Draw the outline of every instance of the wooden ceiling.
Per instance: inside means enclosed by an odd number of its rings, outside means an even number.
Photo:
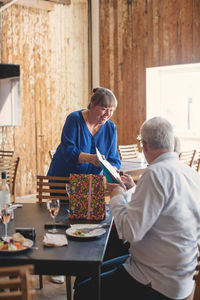
[[[71,4],[71,0],[2,0],[0,1],[0,5],[1,11],[5,6],[5,8],[13,4],[27,6],[29,7],[42,9],[49,10],[49,11],[54,10],[54,4],[62,4],[67,5]]]

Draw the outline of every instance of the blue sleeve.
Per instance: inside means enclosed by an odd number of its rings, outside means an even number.
[[[78,158],[81,152],[95,154],[96,152],[96,146],[103,155],[104,155],[108,161],[118,169],[120,169],[120,165],[121,165],[117,148],[117,140],[116,127],[113,122],[109,121],[106,122],[95,136],[92,136],[88,129],[82,116],[81,111],[77,111],[72,113],[67,117],[62,131],[61,138],[61,142],[56,151],[52,160],[48,173],[49,176],[69,176],[71,172],[83,174],[101,174],[101,167],[96,167],[90,163],[86,164],[78,164]]]
[[[78,163],[78,158],[80,154],[81,151],[80,150],[76,145],[77,145],[77,136],[79,136],[79,134],[80,128],[78,123],[80,123],[80,118],[76,118],[78,117],[72,113],[72,114],[69,115],[66,120],[62,131],[61,140],[61,151],[63,155],[63,159],[70,161],[74,163]]]

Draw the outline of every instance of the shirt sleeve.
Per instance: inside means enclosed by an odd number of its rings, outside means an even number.
[[[80,127],[81,126],[77,124],[81,122],[79,118],[76,117],[72,114],[70,114],[67,118],[64,125],[62,132],[61,139],[61,149],[63,156],[64,159],[71,162],[76,163],[78,162],[78,158],[80,154],[81,151],[80,150],[76,145],[77,138],[79,135]]]
[[[132,194],[130,202],[126,204],[126,195],[121,193],[114,197],[110,201],[110,206],[112,214],[114,218],[117,230],[121,238],[130,242],[131,243],[140,241],[150,229],[157,220],[159,215],[163,208],[165,199],[163,190],[155,173],[147,170],[143,175],[136,185],[136,191]]]

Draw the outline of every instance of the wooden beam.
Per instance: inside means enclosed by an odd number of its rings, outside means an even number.
[[[53,2],[58,4],[62,4],[69,5],[71,4],[71,0],[48,0],[48,2]]]
[[[18,0],[16,4],[20,5],[25,6],[36,8],[43,9],[50,11],[54,10],[54,4],[49,1],[39,0]]]
[[[100,38],[99,19],[99,11],[100,7],[99,0],[91,0],[91,32],[92,38],[91,36],[92,42],[91,40],[92,46],[92,88],[94,88],[100,85]]]
[[[10,1],[0,1],[2,4],[2,2],[5,3],[1,6],[0,11],[4,10],[5,9],[11,5],[13,4],[18,5],[26,6],[29,7],[42,9],[50,11],[54,10],[54,4],[52,2],[43,0],[14,0]]]
[[[13,4],[19,0],[13,0],[8,2],[6,2],[2,7],[1,5],[0,12],[1,12]],[[2,2],[2,1],[1,0],[1,2]]]

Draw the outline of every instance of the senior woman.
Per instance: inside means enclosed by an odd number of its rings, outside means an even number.
[[[62,132],[61,138],[61,142],[57,148],[50,165],[47,175],[50,176],[64,176],[68,177],[70,173],[85,174],[102,174],[102,169],[96,154],[96,146],[100,152],[116,169],[120,169],[121,164],[117,147],[117,133],[115,124],[109,120],[112,116],[117,106],[117,99],[111,90],[101,87],[93,88],[93,93],[89,103],[87,109],[72,112],[66,119]],[[54,283],[64,283],[64,276],[52,276],[51,279]]]
[[[119,170],[121,165],[117,147],[117,136],[115,124],[109,120],[112,116],[117,106],[117,99],[111,90],[101,87],[93,88],[93,92],[88,106],[86,110],[81,110],[71,113],[67,118],[62,131],[61,141],[54,155],[47,176],[68,176],[72,173],[83,174],[101,174],[102,172],[96,153],[96,146],[101,154],[114,166]]]

